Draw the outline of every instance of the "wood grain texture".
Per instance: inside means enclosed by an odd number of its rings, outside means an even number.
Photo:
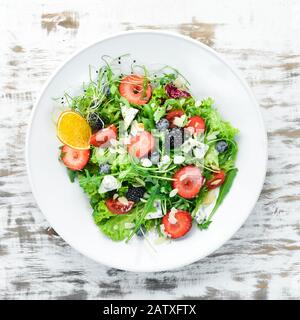
[[[300,44],[299,40],[300,22],[300,5],[298,1],[224,1],[220,0],[206,1],[189,0],[184,2],[177,0],[128,1],[124,7],[123,2],[115,0],[65,1],[22,1],[0,0],[0,37],[2,41],[0,54],[0,299],[73,299],[140,298],[253,299],[300,299],[300,220],[299,216],[300,196],[300,91]],[[231,240],[209,257],[177,271],[143,274],[131,273],[104,267],[84,257],[71,248],[50,227],[37,207],[30,190],[25,170],[24,147],[25,135],[32,107],[43,84],[56,67],[74,51],[104,35],[114,32],[141,28],[166,29],[190,36],[209,45],[221,53],[238,68],[249,83],[259,101],[268,132],[269,144],[269,158],[267,175],[263,191],[255,208],[246,223]]]

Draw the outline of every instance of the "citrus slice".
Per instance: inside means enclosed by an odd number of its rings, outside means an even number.
[[[57,124],[57,135],[60,141],[66,145],[75,149],[89,149],[90,147],[89,141],[91,136],[91,129],[88,123],[79,113],[72,111],[66,111],[60,114]]]

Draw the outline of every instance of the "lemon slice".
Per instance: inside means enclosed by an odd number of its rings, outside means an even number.
[[[65,144],[75,149],[89,149],[91,144],[89,143],[91,135],[91,129],[88,123],[79,113],[72,111],[66,111],[60,114],[57,124],[57,135],[60,141]]]

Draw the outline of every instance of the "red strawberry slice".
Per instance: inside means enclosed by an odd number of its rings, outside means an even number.
[[[199,116],[194,116],[189,119],[187,124],[186,127],[187,129],[191,129],[193,134],[204,133],[205,131],[205,123],[204,119]]]
[[[166,114],[166,119],[169,121],[170,125],[169,127],[172,128],[176,127],[176,126],[173,122],[176,117],[182,117],[180,116],[184,115],[184,111],[179,109],[180,110],[175,110],[168,112],[167,116]]]
[[[135,202],[127,200],[129,201],[127,202],[129,203],[125,204],[121,202],[117,199],[111,199],[113,198],[106,200],[106,202],[105,202],[107,207],[112,213],[117,214],[124,214],[129,212],[132,208]]]
[[[104,147],[108,146],[110,140],[113,139],[117,139],[117,130],[116,126],[112,124],[108,127],[100,130],[92,135],[90,139],[90,144],[97,147]]]
[[[146,131],[141,131],[131,138],[130,143],[128,146],[128,152],[133,156],[138,157],[136,158],[141,158],[149,154],[154,149],[155,145],[155,140],[152,134]]]
[[[173,189],[178,189],[177,194],[186,199],[191,199],[196,197],[200,190],[203,184],[204,178],[202,177],[200,169],[198,167],[191,165],[179,169],[174,175],[172,179],[176,179],[173,182]]]
[[[170,219],[170,212],[169,212],[162,218],[162,222],[164,226],[164,231],[174,239],[182,237],[189,232],[192,226],[192,218],[189,212],[181,210],[177,210],[177,211],[174,215],[175,220]],[[173,222],[176,221],[175,223]]]
[[[207,188],[210,190],[214,189],[220,186],[224,183],[225,179],[225,173],[224,171],[220,171],[216,173],[215,173],[211,179],[206,182]]]
[[[146,104],[149,100],[151,96],[152,90],[151,85],[148,83],[145,89],[144,87],[144,83],[145,79],[143,76],[137,75],[130,75],[125,77],[121,80],[119,87],[119,89],[120,95],[127,99],[129,103],[135,104],[138,105],[142,105]]]
[[[74,171],[83,169],[89,161],[90,151],[89,149],[85,150],[80,150],[72,148],[66,145],[64,145],[61,150],[61,159],[65,165],[67,167],[71,170],[75,170]]]

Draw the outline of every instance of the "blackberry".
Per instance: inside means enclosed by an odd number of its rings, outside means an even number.
[[[144,236],[146,232],[146,227],[145,229],[144,225],[141,225],[139,229],[136,231],[136,235],[141,238],[144,237]]]
[[[160,159],[160,155],[158,151],[155,151],[151,153],[149,157],[149,158],[153,165],[154,164],[158,164],[158,163]]]
[[[166,147],[168,150],[168,147],[172,149],[173,148],[177,148],[183,144],[184,140],[184,130],[181,128],[172,128],[166,135]]]
[[[106,174],[110,173],[110,165],[107,163],[100,165],[99,170],[101,175],[102,174]]]
[[[215,146],[215,149],[220,153],[221,153],[225,152],[228,148],[228,144],[225,140],[221,140],[217,142]]]
[[[104,127],[104,123],[103,121],[97,113],[91,113],[88,118],[88,122],[90,126],[91,127],[93,132],[94,132],[98,131]]]
[[[126,198],[131,201],[138,202],[144,195],[145,191],[146,191],[144,187],[134,187],[130,186],[126,194]]]
[[[156,127],[159,131],[163,131],[168,129],[170,124],[168,120],[166,118],[162,118],[164,119],[159,120],[156,125]]]

